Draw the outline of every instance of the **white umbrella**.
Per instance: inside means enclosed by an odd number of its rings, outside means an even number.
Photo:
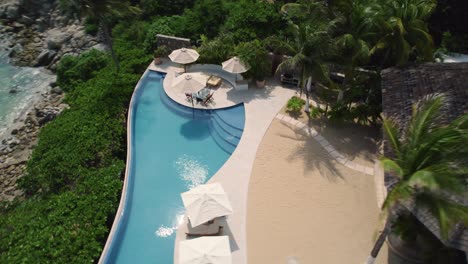
[[[236,57],[234,57],[222,63],[222,69],[228,72],[236,74],[236,82],[237,80],[237,75],[238,73],[242,73],[248,71],[250,67],[240,60],[240,58]]]
[[[178,92],[183,93],[193,93],[198,91],[206,86],[206,78],[198,74],[189,74],[185,73],[180,75],[173,80],[171,87]]]
[[[232,214],[233,210],[226,193],[219,183],[214,183],[212,184],[208,184],[200,185],[187,192],[181,194],[182,199],[189,219],[193,228],[215,218]]]
[[[189,240],[181,241],[179,245],[179,264],[231,264],[232,262],[229,240],[228,236],[215,236],[213,237],[202,237],[194,239]]]
[[[184,72],[185,70],[185,64],[191,63],[196,61],[199,57],[199,55],[197,51],[193,49],[192,49],[183,48],[172,51],[172,52],[169,56],[170,60],[177,63],[184,64]]]

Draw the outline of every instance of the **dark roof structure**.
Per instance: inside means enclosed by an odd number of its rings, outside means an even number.
[[[468,63],[429,63],[425,64],[415,65],[402,68],[390,68],[382,71],[382,103],[383,115],[387,118],[393,119],[402,131],[407,125],[411,117],[413,104],[417,103],[426,96],[438,94],[443,94],[445,98],[444,104],[441,110],[443,113],[443,119],[441,123],[447,124],[462,115],[468,113]],[[440,228],[437,220],[427,211],[422,208],[413,210],[413,214],[436,236],[446,245],[464,251],[468,251],[468,229],[463,226],[457,226],[447,239],[442,239],[440,233]],[[388,174],[385,174],[385,185],[388,187],[395,183],[395,178]],[[468,193],[461,197],[456,197],[457,201],[468,207]],[[391,150],[384,140],[384,154],[387,156],[392,156]]]

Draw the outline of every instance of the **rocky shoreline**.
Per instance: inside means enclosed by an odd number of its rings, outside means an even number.
[[[0,148],[0,201],[10,201],[23,195],[22,191],[18,189],[16,184],[19,178],[23,176],[26,167],[26,163],[29,159],[33,150],[37,143],[37,137],[41,128],[53,119],[69,106],[63,102],[64,95],[59,87],[54,87],[45,93],[41,94],[41,100],[35,104],[32,110],[28,112],[24,119],[20,119],[19,122],[14,124],[9,134],[1,141]]]
[[[76,56],[92,48],[104,51],[104,45],[100,43],[99,38],[85,33],[83,24],[75,19],[69,19],[59,8],[58,0],[5,0],[0,3],[0,46],[7,49],[11,64],[20,66],[43,67],[55,72],[58,63],[63,56],[68,55]],[[22,110],[27,114],[19,117],[9,130],[0,139],[0,202],[10,201],[23,197],[23,193],[17,186],[17,182],[25,173],[26,164],[30,157],[33,150],[37,143],[37,137],[41,128],[53,119],[68,107],[63,101],[64,95],[60,87],[56,87],[55,83],[51,83],[48,91],[41,94],[31,108]]]

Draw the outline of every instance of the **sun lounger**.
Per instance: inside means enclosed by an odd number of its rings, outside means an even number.
[[[219,87],[222,83],[222,79],[220,77],[213,75],[212,75],[208,78],[207,82],[207,86],[210,87],[214,87],[212,88]]]
[[[188,223],[188,232],[186,232],[187,237],[188,236],[213,236],[220,235],[222,232],[223,227],[220,224],[220,220],[221,219],[217,218],[207,223],[194,227],[192,227],[190,221]]]
[[[222,226],[218,226],[218,230],[216,232],[210,233],[191,233],[187,232],[186,234],[188,237],[201,236],[217,236],[222,234],[223,227]]]

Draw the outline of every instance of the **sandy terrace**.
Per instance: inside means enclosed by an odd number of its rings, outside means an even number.
[[[332,159],[329,155],[312,137],[282,121],[274,120],[261,143],[256,156],[248,190],[247,226],[248,264],[267,263],[343,264],[364,263],[372,247],[380,227],[379,210],[377,206],[375,187],[373,177],[347,168]],[[322,131],[323,135],[338,148],[337,142],[344,139],[338,135],[349,135],[350,129],[343,128],[330,135]],[[377,263],[386,263],[387,253],[384,247],[379,256]],[[366,158],[355,156],[354,161],[367,164]],[[341,148],[342,153],[348,151],[345,143]],[[368,149],[368,153],[373,153],[373,149]],[[339,137],[334,141],[333,136]]]

